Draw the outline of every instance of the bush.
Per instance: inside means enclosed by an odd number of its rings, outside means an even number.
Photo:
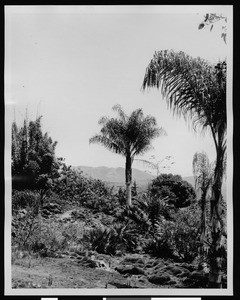
[[[101,227],[90,230],[83,238],[83,239],[88,241],[91,245],[91,249],[100,253],[112,255],[115,255],[118,249],[119,250],[134,251],[137,246],[137,236],[135,230],[131,229],[129,225],[120,224],[116,224],[111,228],[107,228],[103,226]]]
[[[81,223],[75,224],[68,224],[57,223],[53,220],[49,219],[49,220],[44,219],[40,216],[34,216],[29,209],[22,214],[16,215],[13,220],[12,241],[13,245],[20,249],[25,250],[36,252],[43,256],[49,256],[54,255],[55,252],[59,250],[67,250],[74,245],[80,244],[84,232],[84,228]]]
[[[174,236],[174,223],[170,221],[166,221],[164,220],[158,227],[155,233],[154,237],[147,241],[147,242],[144,248],[145,252],[150,254],[156,257],[165,258],[174,258],[175,256],[175,248],[173,236]]]
[[[35,207],[36,209],[39,207],[40,203],[40,197],[39,193],[34,191],[29,190],[25,190],[19,191],[15,190],[13,191],[12,200],[12,207],[13,211],[21,209],[24,209],[28,207]]]
[[[160,174],[157,178],[153,180],[148,189],[150,196],[157,197],[161,199],[165,199],[168,203],[173,205],[177,208],[187,207],[193,202],[196,197],[195,191],[193,187],[179,175],[165,174]]]
[[[146,233],[149,229],[151,225],[147,214],[141,207],[136,205],[134,206],[127,206],[125,205],[120,208],[117,209],[115,216],[117,220],[123,223],[128,223],[130,219],[134,225],[133,226],[137,228],[139,233]]]
[[[200,220],[201,213],[199,208],[196,204],[189,207],[178,211],[175,216],[175,224],[174,237],[173,235],[176,251],[179,257],[183,260],[187,262],[192,262],[198,255],[198,250],[200,246],[200,238],[199,234]]]
[[[177,258],[183,261],[188,262],[192,262],[198,255],[198,250],[200,245],[199,238],[200,212],[198,206],[194,205],[187,208],[181,209],[174,215],[174,220],[170,221],[163,219],[157,223],[156,228],[153,239],[147,242],[145,246],[145,251],[155,256],[164,258]]]

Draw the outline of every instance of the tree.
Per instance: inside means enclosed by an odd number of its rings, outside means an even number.
[[[194,154],[193,161],[193,171],[195,182],[195,186],[197,190],[200,190],[201,194],[200,202],[201,210],[201,216],[200,235],[200,239],[204,244],[206,232],[206,210],[207,198],[207,194],[211,186],[213,178],[213,164],[210,163],[207,154],[204,152],[198,153],[198,152]]]
[[[225,24],[222,28],[221,39],[222,37],[226,45],[227,32],[227,28],[226,24],[227,22],[227,18],[224,16],[220,14],[216,14],[210,13],[212,14],[207,13],[204,18],[204,20],[203,22],[199,24],[198,29],[201,29],[207,26],[211,25],[210,30],[211,31],[213,29],[214,25],[214,23],[222,21],[226,22],[225,23]]]
[[[170,108],[175,112],[193,120],[193,127],[200,125],[202,129],[210,129],[214,142],[216,150],[216,160],[213,179],[211,203],[211,218],[212,224],[211,233],[210,266],[209,287],[221,287],[221,273],[224,249],[223,237],[225,234],[224,229],[224,225],[219,212],[219,204],[222,197],[221,191],[224,168],[224,158],[226,154],[226,130],[227,126],[226,115],[226,61],[220,62],[215,66],[209,64],[205,61],[199,58],[193,58],[183,52],[175,52],[171,50],[160,51],[155,53],[153,58],[147,68],[143,82],[143,91],[148,87],[154,87],[161,88],[162,94],[166,98]]]
[[[148,190],[151,197],[159,198],[159,200],[164,199],[171,205],[176,208],[180,208],[189,206],[193,201],[196,197],[196,195],[193,187],[179,175],[166,174],[162,174],[155,178],[149,186]]]
[[[109,150],[124,156],[126,160],[125,167],[126,192],[127,194],[127,205],[132,206],[131,196],[132,176],[132,164],[135,156],[143,154],[150,149],[151,143],[152,140],[161,134],[165,134],[164,128],[158,128],[155,118],[149,115],[144,117],[142,109],[138,109],[132,112],[130,116],[127,116],[120,105],[115,105],[112,109],[118,113],[118,118],[102,117],[99,121],[99,125],[103,125],[100,133],[90,138],[89,143],[97,143],[101,144]]]
[[[165,172],[169,170],[170,169],[170,165],[174,164],[175,162],[172,161],[172,157],[170,156],[166,156],[162,159],[157,161],[156,160],[154,155],[152,155],[149,160],[141,159],[135,159],[136,162],[140,162],[141,163],[145,166],[155,170],[156,171],[156,175],[159,176],[162,170],[164,169]],[[153,160],[155,161],[150,161]]]
[[[43,134],[41,126],[41,117],[39,117],[34,121],[28,122],[27,116],[25,117],[23,127],[18,128],[16,122],[13,122],[12,127],[12,179],[13,189],[35,189],[44,190],[50,185],[51,178],[55,176],[59,167],[55,153],[55,149],[57,142],[53,142],[47,133]]]

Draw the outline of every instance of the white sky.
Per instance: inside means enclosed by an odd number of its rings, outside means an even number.
[[[124,158],[108,151],[102,146],[94,144],[89,145],[89,138],[100,131],[98,120],[105,115],[114,116],[112,105],[120,104],[128,114],[139,107],[143,109],[144,114],[150,114],[156,117],[159,126],[164,127],[169,136],[156,139],[153,143],[154,149],[141,158],[147,159],[154,154],[158,161],[168,155],[173,156],[175,162],[170,171],[183,176],[192,176],[192,159],[195,152],[205,150],[212,161],[216,156],[211,134],[199,135],[190,130],[183,119],[176,119],[167,108],[166,101],[162,99],[160,91],[154,89],[144,93],[140,90],[146,68],[155,51],[167,49],[181,50],[194,57],[199,56],[213,63],[225,58],[228,50],[221,37],[221,24],[216,24],[211,32],[209,28],[198,30],[198,26],[206,12],[222,12],[226,14],[229,7],[180,7],[153,6],[149,7],[109,7],[52,6],[16,7],[6,7],[6,25],[5,96],[7,117],[12,123],[15,106],[17,124],[22,125],[27,107],[30,119],[35,119],[37,114],[43,115],[42,123],[44,132],[48,132],[52,139],[58,141],[56,155],[66,158],[66,163],[73,165],[124,167],[125,162]],[[142,168],[136,162],[133,167]]]

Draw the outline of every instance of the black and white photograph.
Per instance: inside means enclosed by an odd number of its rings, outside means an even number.
[[[5,5],[5,67],[4,71],[5,103],[5,272],[5,295],[12,295],[180,295],[233,295],[233,207],[232,203],[233,159],[232,141],[233,127],[232,97],[233,41],[233,7],[229,5],[55,5]]]

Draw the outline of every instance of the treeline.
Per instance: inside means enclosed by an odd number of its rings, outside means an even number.
[[[28,122],[27,116],[22,127],[17,126],[16,122],[13,122],[12,127],[12,185],[13,189],[21,190],[24,189],[45,189],[52,179],[58,176],[58,171],[60,167],[60,160],[56,158],[55,153],[57,142],[52,140],[52,138],[48,136],[48,133],[43,134],[41,126],[41,117],[39,117],[34,121]]]

